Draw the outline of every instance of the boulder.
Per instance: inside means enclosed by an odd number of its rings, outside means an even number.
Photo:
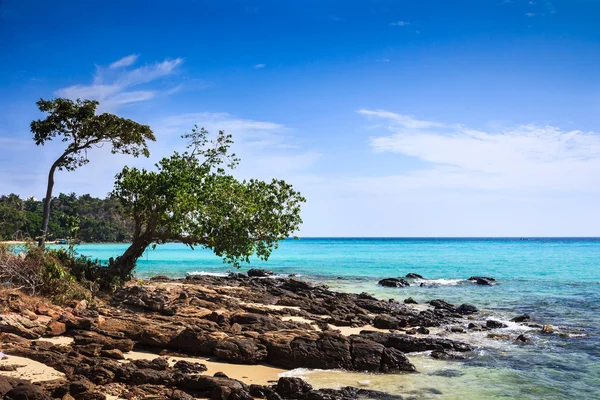
[[[51,400],[51,397],[46,394],[38,387],[28,383],[24,383],[15,387],[9,391],[4,395],[4,400]]]
[[[521,334],[515,340],[516,343],[524,343],[528,344],[532,342],[529,338]]]
[[[38,339],[46,332],[46,326],[37,321],[33,321],[26,317],[25,317],[20,314],[4,314],[0,316],[0,332],[16,334],[17,335],[27,339]]]
[[[462,304],[456,308],[456,310],[459,314],[464,315],[470,315],[478,312],[479,310],[474,305],[468,304]]]
[[[412,279],[424,279],[421,275],[414,273],[408,273],[405,277],[405,278]]]
[[[298,399],[303,397],[304,395],[312,390],[312,386],[310,385],[300,378],[288,377],[281,377],[278,381],[276,387],[277,393],[287,399]]]
[[[265,277],[272,276],[273,274],[273,272],[268,270],[260,269],[250,269],[247,273],[248,276],[251,277]]]
[[[92,344],[96,344],[100,345],[102,350],[112,350],[117,349],[126,352],[133,350],[134,342],[130,339],[118,339],[107,336],[91,331],[73,331],[74,345],[85,346]]]
[[[454,305],[451,304],[443,300],[439,299],[435,299],[430,301],[429,300],[429,304],[433,306],[436,309],[441,309],[450,311],[454,312],[458,312]]]
[[[206,371],[207,369],[206,365],[196,362],[191,362],[184,360],[179,360],[174,364],[173,368],[183,373],[191,374],[196,373],[200,373]]]
[[[401,327],[406,327],[408,322],[404,319],[398,319],[385,314],[376,316],[373,322],[374,327],[380,329],[397,329]]]
[[[418,302],[416,301],[411,297],[408,298],[403,300],[404,304],[418,304]]]
[[[66,325],[61,322],[52,320],[46,327],[46,330],[45,335],[50,336],[58,336],[62,335],[67,332],[66,331]]]
[[[267,356],[267,348],[262,344],[252,339],[241,337],[236,338],[231,338],[218,342],[215,347],[213,353],[218,359],[240,364],[255,364],[266,360]]]
[[[518,316],[511,319],[510,321],[519,323],[529,321],[531,317],[527,314],[523,314],[523,315]]]
[[[381,280],[377,283],[381,286],[388,287],[406,287],[411,285],[404,279],[391,278],[386,278]]]
[[[506,328],[507,326],[507,325],[499,321],[493,320],[487,320],[486,323],[486,327],[490,329],[495,329]]]

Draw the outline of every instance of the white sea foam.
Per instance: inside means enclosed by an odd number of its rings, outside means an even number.
[[[468,281],[464,279],[415,279],[413,284],[419,285],[422,283],[427,286],[453,286],[460,285],[468,283]]]
[[[210,276],[221,277],[225,277],[229,276],[229,273],[219,272],[196,271],[195,271],[192,271],[187,273],[187,275],[192,276]]]

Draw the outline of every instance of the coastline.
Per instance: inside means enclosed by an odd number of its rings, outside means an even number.
[[[31,326],[24,336],[34,331],[47,336],[50,322],[62,329],[52,330],[59,342],[17,340],[14,320],[2,315],[3,350],[6,354],[40,360],[68,378],[84,374],[95,386],[119,396],[133,388],[120,387],[122,394],[115,394],[110,382],[98,381],[92,373],[66,367],[73,364],[64,348],[107,368],[116,368],[107,353],[122,346],[121,357],[141,364],[161,355],[170,359],[166,368],[171,368],[181,359],[206,365],[202,377],[219,372],[250,385],[274,384],[279,377],[302,376],[319,388],[327,387],[327,381],[336,376],[335,389],[344,390],[338,383],[345,382],[365,391],[380,387],[373,381],[384,381],[389,377],[405,386],[401,391],[418,392],[418,398],[426,395],[424,389],[442,392],[441,388],[422,388],[423,384],[431,384],[430,373],[450,367],[460,369],[462,360],[475,357],[476,347],[468,344],[469,332],[451,337],[450,326],[473,324],[472,316],[458,314],[455,307],[443,302],[415,305],[377,299],[365,293],[356,295],[334,291],[295,279],[263,276],[250,278],[241,274],[232,274],[227,277],[195,276],[184,279],[155,278],[142,285],[131,285],[118,290],[114,296],[97,305],[76,304],[29,318]],[[96,346],[97,351],[85,354],[84,346]],[[476,332],[495,330],[480,324]],[[390,386],[391,395],[406,394]],[[65,343],[65,335],[72,338],[73,343]],[[42,331],[36,324],[47,324]],[[40,312],[39,303],[33,312]]]

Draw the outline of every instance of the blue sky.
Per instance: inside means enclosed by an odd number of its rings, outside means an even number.
[[[29,121],[40,117],[35,100],[60,96],[99,99],[102,109],[151,125],[159,140],[151,148],[151,161],[110,155],[105,148],[90,152],[91,163],[74,173],[59,173],[55,191],[103,196],[112,189],[113,177],[125,164],[147,166],[185,145],[178,137],[197,124],[213,131],[224,129],[233,134],[242,163],[236,173],[241,177],[284,178],[298,187],[307,198],[301,236],[600,236],[600,135],[600,2],[591,0],[353,1],[105,1],[101,2],[0,0],[0,192],[43,197],[47,169],[60,152],[60,143],[37,149],[30,137]]]

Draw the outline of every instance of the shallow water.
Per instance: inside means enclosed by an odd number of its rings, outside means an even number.
[[[534,340],[532,345],[517,345],[509,341],[488,339],[485,333],[474,335],[454,334],[452,338],[471,341],[480,346],[476,356],[468,360],[447,362],[432,360],[423,355],[411,357],[421,373],[414,375],[371,375],[342,372],[294,371],[305,376],[314,386],[355,385],[396,393],[419,399],[488,399],[493,398],[600,399],[600,239],[307,239],[283,241],[268,263],[253,261],[252,266],[266,267],[280,274],[297,274],[306,279],[328,284],[333,289],[356,292],[366,291],[379,297],[403,299],[409,296],[420,302],[440,298],[457,304],[470,303],[482,309],[480,318],[508,319],[526,312],[538,323],[553,325],[558,331],[571,337],[562,337],[558,334],[542,335],[531,329],[525,333]],[[179,277],[195,273],[226,273],[232,269],[206,250],[190,250],[181,244],[167,244],[148,251],[139,262],[137,276],[144,277],[160,274]],[[126,244],[86,244],[78,247],[80,253],[105,261],[124,252]],[[424,287],[416,285],[406,288],[384,288],[376,285],[379,278],[405,276],[409,271],[425,276]],[[472,275],[492,276],[498,280],[498,284],[490,287],[478,286],[465,281]],[[525,328],[514,324],[502,330],[515,336]]]

